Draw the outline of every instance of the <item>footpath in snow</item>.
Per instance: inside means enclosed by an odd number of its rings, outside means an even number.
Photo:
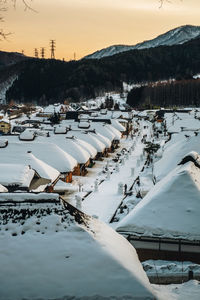
[[[129,158],[122,158],[124,162],[119,165],[119,171],[114,170],[112,174],[108,176],[98,187],[98,191],[91,193],[82,203],[82,210],[86,213],[90,215],[94,215],[98,217],[102,221],[109,223],[111,219],[117,208],[121,202],[124,196],[118,190],[120,182],[127,185],[127,191],[138,175],[143,164],[143,162],[140,157],[143,151],[143,147],[142,142],[138,141],[132,154],[127,157]],[[131,168],[134,168],[134,176],[131,175]],[[131,144],[130,139],[129,142]]]

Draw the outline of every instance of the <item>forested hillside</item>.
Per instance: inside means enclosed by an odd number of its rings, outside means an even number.
[[[155,84],[148,84],[148,86],[142,86],[138,88],[131,90],[127,98],[127,102],[131,107],[150,108],[157,106],[167,107],[180,106],[186,106],[190,105],[200,107],[200,79],[193,79],[191,80],[181,80],[166,82],[165,83],[159,82]]]
[[[98,60],[88,60],[84,59],[79,61],[63,62],[64,61],[33,59],[19,63],[18,67],[20,72],[18,79],[7,94],[7,101],[12,99],[18,102],[28,102],[33,101],[39,104],[45,104],[53,102],[66,100],[77,101],[96,96],[106,91],[119,91],[122,87],[122,81],[130,83],[137,82],[151,82],[171,78],[177,78],[182,79],[187,78],[191,78],[193,74],[200,73],[200,39],[195,39],[182,45],[170,46],[162,46],[155,48],[140,50],[134,50]]]

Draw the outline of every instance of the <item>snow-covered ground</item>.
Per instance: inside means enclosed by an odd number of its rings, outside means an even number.
[[[158,293],[158,296],[160,300],[164,299],[169,300],[189,300],[187,299],[195,300],[199,300],[200,296],[200,282],[196,280],[191,280],[182,284],[159,285],[153,285],[151,286],[155,289],[153,290]]]
[[[160,199],[169,186],[170,180],[175,180],[179,170],[182,175],[185,168],[176,166],[190,150],[200,152],[199,139],[200,124],[198,112],[193,110],[189,113],[165,114],[166,127],[169,132],[175,132],[166,144],[167,138],[163,132],[153,137],[152,123],[134,118],[134,125],[139,131],[132,136],[122,138],[118,149],[101,160],[97,160],[92,168],[87,168],[88,174],[84,177],[74,175],[72,184],[64,184],[58,180],[57,189],[68,189],[62,197],[65,201],[70,203],[89,215],[96,217],[90,223],[89,228],[83,228],[74,223],[74,219],[66,216],[67,225],[54,215],[44,216],[37,225],[37,217],[33,216],[26,220],[25,224],[1,223],[0,240],[0,261],[4,263],[1,268],[0,285],[0,299],[4,300],[21,298],[34,299],[40,297],[47,298],[69,296],[83,297],[87,299],[97,291],[95,295],[108,296],[112,299],[119,299],[110,297],[120,295],[120,290],[125,300],[126,291],[133,292],[131,287],[134,270],[127,265],[134,258],[125,251],[128,243],[109,227],[116,228],[127,218],[141,207],[145,207],[144,203],[148,201],[154,191],[160,191]],[[155,293],[158,299],[199,299],[200,289],[199,282],[194,280],[178,285],[148,285],[148,280],[144,279],[146,289],[151,292],[147,297],[151,297],[151,293]],[[192,270],[198,273],[200,269],[199,265],[188,262],[183,263],[158,261],[146,261],[142,265],[148,276],[160,274],[175,276]],[[11,194],[4,191],[0,196],[0,201],[14,199],[17,203],[21,200],[40,200],[42,195],[35,195],[33,199],[26,193]],[[161,147],[148,165],[147,162],[147,154],[143,154],[146,146],[143,139],[146,135],[146,140],[157,144]],[[186,170],[189,178],[193,178],[195,189],[194,197],[196,197],[199,184],[199,179],[194,176],[198,170],[193,167]],[[193,215],[195,199],[187,205],[188,198],[183,201],[183,213]],[[35,138],[41,141],[50,140],[61,145],[66,135],[60,135],[51,139],[44,136]],[[180,181],[177,188],[182,194],[175,200],[179,201],[187,194]],[[143,219],[139,219],[138,224],[148,223],[148,211]],[[115,295],[111,293],[111,277],[115,282]],[[107,117],[118,116],[123,112],[108,112]],[[135,262],[137,266],[136,273],[144,274],[139,263]],[[117,94],[112,96],[115,101],[120,101],[123,105],[123,100]],[[15,136],[7,139],[10,144],[19,138]],[[157,124],[156,129],[163,131],[162,125]],[[47,203],[51,200],[45,193],[44,198]],[[16,274],[21,264],[22,268],[20,276]],[[140,117],[146,117],[148,112],[140,113]],[[164,197],[162,201],[167,201],[170,209],[172,204]],[[197,216],[195,225],[195,230],[199,227]],[[187,177],[183,184],[189,187]],[[8,293],[8,280],[12,287]],[[162,188],[162,182],[154,182],[164,179],[165,180]],[[164,219],[159,219],[157,224],[162,223]],[[102,279],[108,274],[108,281]],[[47,129],[49,125],[44,125],[43,130]],[[42,204],[47,208],[51,204]],[[36,290],[33,285],[41,287]],[[33,204],[39,208],[41,204]],[[59,200],[56,195],[53,200]],[[62,126],[68,124],[63,121]],[[50,135],[54,128],[50,128]],[[152,216],[151,223],[155,222]],[[81,290],[76,290],[77,285]],[[28,207],[28,211],[34,208]],[[168,176],[171,171],[172,177]],[[40,282],[45,283],[42,287]],[[98,99],[100,104],[102,99]]]

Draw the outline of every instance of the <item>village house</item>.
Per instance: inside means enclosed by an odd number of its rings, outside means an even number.
[[[35,177],[39,177],[39,176],[34,170],[29,167],[31,166],[26,166],[22,164],[18,164],[0,163],[0,184],[7,188],[8,192],[21,191],[25,191],[27,192],[31,190],[31,184],[34,178]]]
[[[6,148],[0,148],[0,153],[3,154],[3,150],[7,151],[8,154],[13,152],[17,157],[17,153],[23,153],[32,152],[33,155],[43,162],[50,166],[56,170],[61,173],[61,179],[66,182],[72,182],[72,174],[75,168],[78,164],[76,160],[69,154],[64,151],[53,143],[51,143],[43,137],[38,137],[38,142],[33,141],[31,142],[27,142],[19,141],[17,137],[7,137],[11,140]]]
[[[58,171],[42,161],[35,157],[31,152],[31,151],[26,152],[26,150],[24,149],[18,144],[11,143],[6,149],[0,149],[0,164],[6,163],[9,164],[18,165],[18,164],[22,165],[22,164],[30,166],[30,168],[34,170],[36,173],[31,183],[31,186],[29,191],[40,192],[50,192],[52,191],[54,186],[59,179],[60,175],[59,171]]]
[[[0,121],[0,134],[9,134],[11,131],[11,125],[9,121],[10,120],[2,119]]]
[[[77,176],[82,176],[86,175],[87,171],[87,169],[86,169],[90,164],[90,155],[88,152],[75,142],[73,136],[72,138],[68,137],[67,139],[67,136],[64,142],[65,143],[60,144],[60,147],[63,147],[63,151],[65,148],[65,151],[74,157],[78,163],[78,164],[74,169],[73,174]]]
[[[52,144],[61,150],[66,155],[68,155],[68,163],[72,165],[73,167],[70,174],[71,178],[64,181],[69,182],[71,182],[72,176],[73,175],[79,176],[83,176],[86,175],[87,171],[86,166],[87,168],[90,164],[91,156],[88,151],[87,151],[75,141],[73,137],[69,137],[69,138],[65,137],[65,135],[57,134],[51,134],[49,138],[48,137],[48,142]],[[42,137],[37,137],[37,142],[40,143],[46,143],[46,138],[41,136]],[[61,157],[57,156],[54,157],[54,161],[61,161],[62,154],[61,156],[60,156]],[[60,170],[58,167],[55,169]]]
[[[96,153],[95,157],[92,159],[98,159],[102,157],[104,155],[106,146],[105,145],[105,144],[100,141],[95,135],[91,135],[91,133],[86,131],[79,131],[71,130],[73,131],[69,131],[67,136],[74,136],[79,139],[84,141],[89,144],[95,149]]]
[[[172,260],[183,261],[190,261],[200,263],[200,234],[199,230],[200,224],[200,171],[200,164],[198,165],[190,158],[185,160],[154,186],[151,190],[131,212],[118,225],[117,231],[126,237],[135,248],[141,261],[152,259]],[[191,157],[195,158],[193,154],[187,157]]]

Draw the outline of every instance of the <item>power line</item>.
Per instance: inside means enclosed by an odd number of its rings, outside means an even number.
[[[51,59],[55,59],[55,55],[56,41],[54,40],[50,40],[50,47],[51,55]]]
[[[34,54],[35,58],[38,58],[39,54],[38,56],[38,49],[36,47],[34,50]]]
[[[45,57],[45,48],[43,46],[40,51],[41,57],[43,60]]]

